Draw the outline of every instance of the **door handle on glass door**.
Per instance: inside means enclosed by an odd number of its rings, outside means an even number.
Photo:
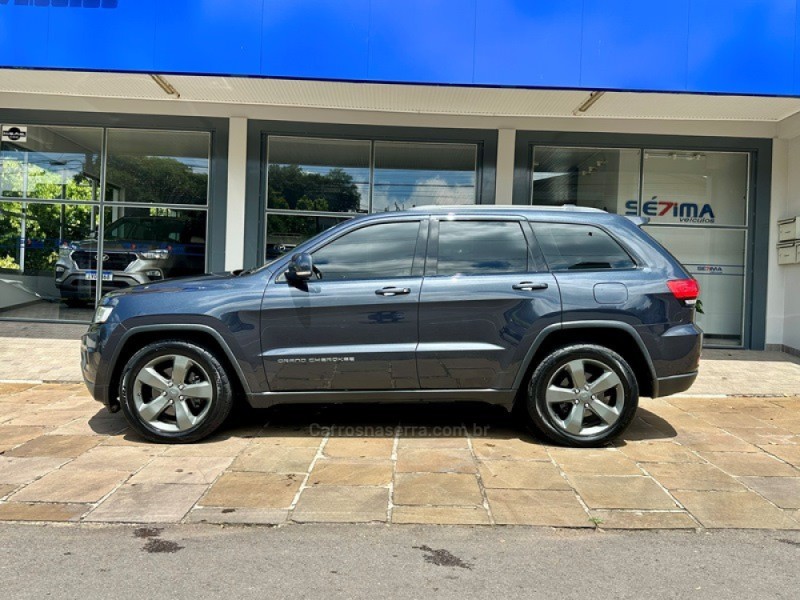
[[[511,287],[515,290],[530,291],[547,289],[548,287],[547,283],[522,282]]]
[[[404,295],[410,293],[410,288],[387,287],[379,289],[374,292],[378,295],[387,296]]]

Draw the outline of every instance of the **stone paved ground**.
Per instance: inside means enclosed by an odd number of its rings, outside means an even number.
[[[632,428],[614,446],[596,450],[576,450],[553,447],[521,434],[501,410],[463,405],[415,406],[286,407],[243,414],[207,443],[182,446],[148,444],[130,432],[119,414],[111,415],[92,400],[81,384],[48,384],[0,383],[0,520],[162,523],[187,522],[233,523],[366,522],[466,524],[511,524],[587,528],[743,528],[800,529],[800,397],[645,399]]]

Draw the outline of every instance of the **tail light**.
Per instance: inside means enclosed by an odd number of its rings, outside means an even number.
[[[685,301],[688,303],[694,303],[699,296],[700,290],[698,282],[692,278],[687,279],[670,280],[666,283],[676,299]]]

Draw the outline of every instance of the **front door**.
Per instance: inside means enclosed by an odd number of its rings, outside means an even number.
[[[418,366],[421,388],[426,389],[510,389],[528,351],[539,332],[546,326],[560,322],[561,301],[557,281],[544,267],[526,220],[451,218],[432,221],[430,251],[420,302],[420,342],[418,348]]]
[[[262,305],[262,357],[271,391],[345,391],[350,390],[415,389],[419,387],[415,358],[418,328],[418,303],[422,280],[422,271],[427,235],[428,220],[398,217],[349,230],[310,253],[321,278],[299,284],[287,282],[285,277],[278,275],[269,283]]]

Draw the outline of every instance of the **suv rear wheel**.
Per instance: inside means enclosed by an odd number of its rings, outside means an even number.
[[[148,440],[159,442],[194,442],[208,436],[222,424],[230,412],[233,402],[233,391],[226,370],[212,352],[193,343],[177,340],[167,340],[149,344],[134,354],[127,363],[122,374],[120,390],[121,407],[126,418],[133,428]]]
[[[535,370],[528,385],[524,414],[529,424],[551,441],[559,444],[580,447],[590,447],[603,445],[621,433],[631,422],[637,409],[639,393],[637,381],[629,364],[618,354],[607,348],[598,345],[580,344],[559,349],[547,356]]]

